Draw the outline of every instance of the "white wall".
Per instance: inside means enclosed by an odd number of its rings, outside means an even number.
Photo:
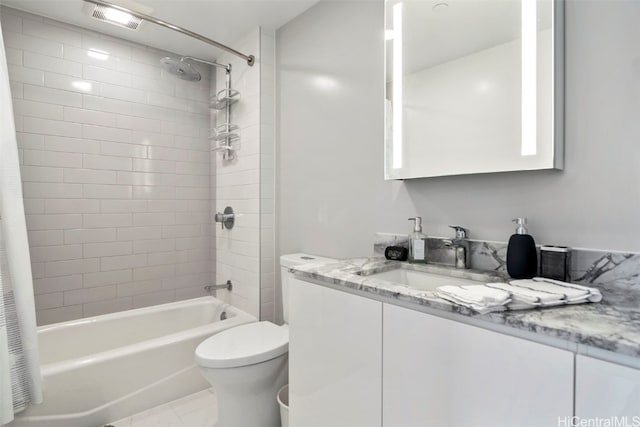
[[[532,233],[539,243],[562,244],[578,247],[640,251],[638,220],[640,213],[640,70],[637,47],[640,40],[639,1],[566,1],[566,170],[462,176],[391,182],[383,182],[383,2],[322,2],[280,29],[277,34],[278,80],[279,241],[279,253],[301,251],[340,257],[370,254],[374,231],[409,232],[408,216],[423,215],[427,235],[449,236],[448,224],[467,225],[473,238],[504,241],[515,231],[509,220],[517,216],[528,216]]]
[[[277,31],[277,139],[279,183],[278,222],[281,254],[297,251],[304,251],[320,255],[343,257],[369,254],[372,250],[372,234],[386,224],[396,224],[401,232],[407,224],[406,218],[414,214],[406,188],[399,182],[383,183],[383,97],[382,2],[321,2]]]
[[[203,294],[202,286],[210,281],[210,205],[208,121],[209,69],[198,65],[204,79],[198,83],[185,82],[163,72],[158,61],[169,54],[33,15],[2,8],[1,16],[11,79],[33,271],[38,323],[44,324],[199,296]]]

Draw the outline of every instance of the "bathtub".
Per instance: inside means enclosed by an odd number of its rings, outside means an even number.
[[[38,332],[45,401],[17,415],[10,427],[97,427],[207,388],[208,384],[201,376],[194,362],[194,351],[198,344],[206,338],[223,330],[242,324],[255,322],[256,318],[210,296],[39,327]]]

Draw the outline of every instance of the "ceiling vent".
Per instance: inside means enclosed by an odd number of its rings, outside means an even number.
[[[84,2],[83,9],[86,14],[95,19],[122,27],[133,31],[140,29],[143,24],[143,20],[127,12],[118,9],[103,5],[97,5],[92,3]],[[134,12],[138,12],[145,15],[150,15],[153,9],[131,1],[111,1],[114,5],[121,6]]]

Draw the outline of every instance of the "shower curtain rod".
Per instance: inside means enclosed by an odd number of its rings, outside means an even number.
[[[111,8],[128,13],[135,17],[175,31],[196,39],[237,56],[245,60],[249,66],[253,66],[255,62],[255,57],[252,55],[246,55],[238,51],[223,44],[186,29],[139,12],[111,3],[105,0],[83,0],[86,2]]]

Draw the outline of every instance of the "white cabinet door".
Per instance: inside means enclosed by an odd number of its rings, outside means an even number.
[[[576,360],[576,416],[585,419],[609,419],[613,417],[627,417],[627,424],[619,425],[640,426],[640,370],[627,367],[585,356],[577,355]]]
[[[289,287],[290,335],[289,355],[290,397],[290,425],[300,427],[381,427],[382,327],[382,303],[332,289],[294,279]]]
[[[573,353],[396,306],[384,304],[383,351],[383,427],[494,427],[557,426],[559,417],[571,417],[573,413]]]

